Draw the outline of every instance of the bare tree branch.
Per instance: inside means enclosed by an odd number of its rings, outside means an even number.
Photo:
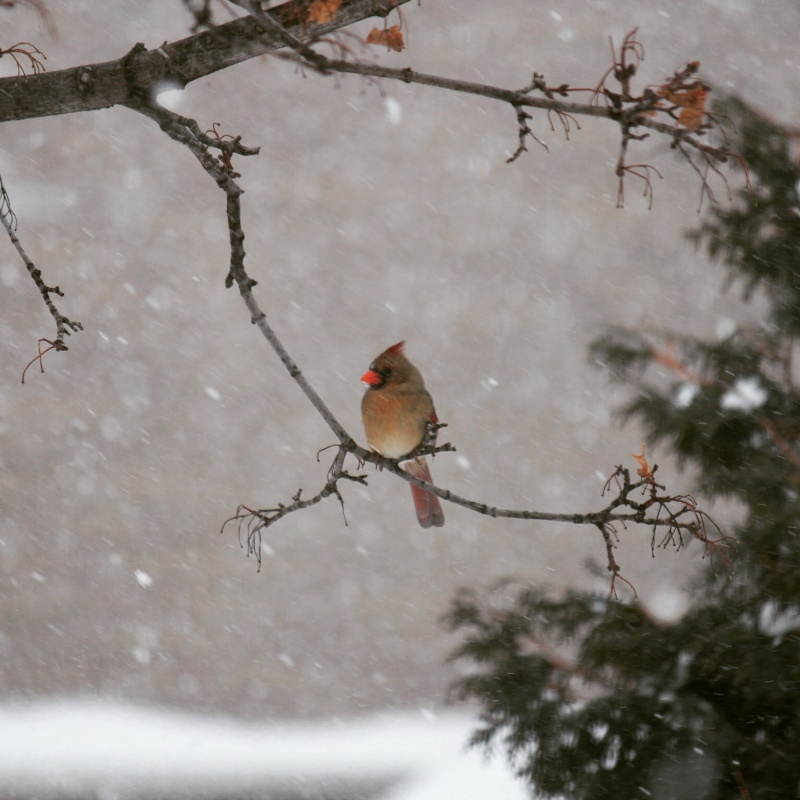
[[[509,161],[515,160],[525,149],[525,138],[534,135],[527,124],[526,108],[538,108],[571,120],[580,115],[611,120],[621,126],[624,156],[629,140],[645,138],[647,134],[632,134],[633,129],[645,129],[667,136],[696,170],[686,148],[702,153],[705,162],[714,169],[737,155],[700,138],[712,123],[692,129],[659,119],[659,113],[677,119],[670,108],[652,88],[635,97],[631,92],[631,81],[644,52],[633,31],[626,36],[614,63],[594,89],[575,89],[566,84],[549,88],[537,72],[528,86],[516,90],[345,58],[329,58],[311,47],[321,36],[371,16],[384,16],[410,0],[344,0],[333,19],[323,25],[308,22],[304,0],[294,0],[264,11],[256,0],[236,0],[251,15],[149,51],[140,43],[119,60],[26,77],[0,79],[0,122],[35,117],[92,110],[123,104],[142,103],[152,106],[155,95],[167,85],[183,87],[197,79],[256,56],[285,47],[307,67],[323,74],[348,73],[375,79],[395,80],[484,97],[512,105],[518,121],[520,144]],[[665,85],[675,97],[685,90],[695,68],[691,65],[672,76]],[[557,98],[576,92],[592,92],[588,102],[575,102]],[[620,83],[621,92],[613,92],[604,84],[612,73]],[[616,169],[621,178],[626,171],[624,163]],[[598,103],[598,97],[606,97],[606,104]]]
[[[64,338],[74,332],[83,329],[81,323],[70,319],[61,313],[52,299],[51,295],[64,296],[59,286],[50,286],[43,280],[41,272],[29,257],[16,233],[16,217],[11,209],[9,197],[0,177],[0,219],[11,241],[25,265],[30,275],[41,295],[48,310],[56,322],[57,334],[56,339],[52,342],[45,340],[39,341],[48,341],[55,350],[68,350],[64,342]],[[41,360],[42,352],[41,348],[38,355],[34,360]]]
[[[183,87],[200,78],[284,46],[287,42],[274,30],[267,31],[251,16],[247,16],[149,51],[140,43],[121,59],[20,78],[0,78],[0,122],[102,109],[129,102],[133,95],[151,95],[169,86]],[[335,18],[322,26],[306,22],[302,0],[293,0],[264,12],[294,36],[310,40],[370,17],[387,15],[396,7],[411,0],[344,0]]]
[[[237,138],[225,143],[201,133],[195,121],[153,105],[131,103],[131,107],[151,118],[174,140],[187,146],[227,196],[226,206],[231,248],[231,257],[226,286],[236,284],[254,323],[279,357],[285,368],[339,440],[337,455],[322,489],[310,499],[302,499],[300,490],[293,496],[290,503],[255,510],[242,506],[222,527],[234,521],[247,529],[248,554],[254,553],[260,564],[260,538],[263,531],[290,513],[308,508],[333,494],[344,504],[338,488],[339,479],[366,483],[366,475],[352,475],[343,468],[346,453],[354,455],[361,464],[370,462],[404,480],[425,488],[445,500],[490,517],[585,524],[595,526],[604,537],[608,558],[608,568],[612,575],[612,592],[617,577],[624,581],[613,555],[612,535],[616,524],[637,523],[656,529],[667,528],[665,539],[682,546],[684,532],[704,542],[709,549],[719,545],[722,540],[710,541],[705,531],[706,515],[685,498],[657,494],[664,488],[654,482],[651,469],[638,483],[631,481],[628,470],[620,465],[608,481],[617,480],[618,494],[606,507],[596,512],[570,514],[499,508],[467,498],[428,483],[406,472],[398,461],[386,458],[360,447],[341,424],[303,374],[269,323],[253,292],[256,282],[248,274],[245,267],[244,233],[241,218],[241,196],[243,192],[234,179],[231,166],[209,156],[208,147],[215,147],[244,155],[253,155],[256,150],[242,146]],[[455,449],[450,444],[437,447],[423,447],[419,454],[434,454]],[[635,500],[633,494],[638,491],[646,492],[645,500]]]
[[[366,484],[367,475],[352,475],[343,468],[348,452],[357,458],[360,467],[367,461],[452,503],[489,517],[593,525],[604,538],[613,594],[617,578],[625,582],[613,553],[617,526],[632,523],[652,528],[654,545],[656,530],[666,530],[659,546],[684,544],[683,533],[702,541],[710,553],[724,552],[726,536],[712,541],[705,530],[708,518],[689,496],[670,496],[655,480],[641,453],[640,481],[632,481],[627,469],[619,465],[606,485],[607,490],[614,482],[618,491],[606,506],[595,512],[573,514],[497,508],[432,485],[406,472],[396,460],[386,459],[359,446],[312,387],[267,320],[254,295],[255,282],[246,271],[241,202],[242,193],[231,158],[258,154],[258,149],[243,146],[239,137],[220,135],[214,128],[204,133],[195,120],[164,109],[156,100],[157,88],[166,80],[182,86],[198,77],[275,48],[286,46],[303,65],[324,74],[336,72],[415,83],[484,97],[510,104],[517,116],[519,145],[511,160],[526,150],[527,137],[536,138],[528,126],[528,107],[558,114],[567,134],[576,115],[609,119],[621,127],[622,141],[617,167],[622,198],[622,180],[627,171],[641,178],[652,196],[649,165],[626,165],[627,144],[649,134],[631,132],[642,127],[668,136],[697,171],[687,149],[700,153],[713,171],[732,154],[696,138],[712,125],[701,126],[702,111],[689,128],[657,120],[656,112],[673,116],[673,108],[662,105],[662,94],[647,89],[639,98],[631,94],[631,79],[644,52],[633,31],[626,37],[612,67],[593,90],[548,87],[538,73],[524,89],[512,90],[363,62],[327,58],[312,48],[317,36],[369,15],[386,14],[407,0],[344,0],[331,26],[311,26],[301,13],[305,3],[295,0],[265,12],[256,0],[235,0],[251,16],[149,52],[140,44],[118,61],[10,82],[0,80],[0,121],[122,104],[154,120],[165,134],[188,149],[225,194],[230,243],[230,264],[225,286],[237,286],[250,316],[301,390],[335,435],[337,452],[323,488],[315,495],[304,500],[300,489],[288,503],[256,510],[243,506],[222,527],[232,522],[247,530],[247,548],[260,562],[261,532],[289,514],[307,508],[334,494],[344,508],[338,483],[341,479]],[[53,346],[62,350],[66,326],[81,327],[59,314],[48,296],[61,290],[46,286],[14,236],[10,212],[1,217],[57,322],[59,334]],[[694,69],[691,65],[670,78],[669,93],[679,101]],[[455,449],[449,443],[436,448],[433,434],[414,455],[441,453]],[[589,102],[580,103],[559,99],[572,91],[591,91]],[[612,73],[622,89],[618,94],[604,85]],[[52,93],[64,91],[55,107]]]

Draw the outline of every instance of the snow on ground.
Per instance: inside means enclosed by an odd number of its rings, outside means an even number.
[[[112,800],[158,795],[228,797],[268,793],[269,798],[346,798],[353,800],[446,800],[451,797],[461,800],[521,800],[527,796],[522,783],[516,780],[501,759],[486,760],[480,751],[464,747],[475,721],[466,715],[384,714],[368,718],[320,723],[280,723],[248,724],[225,719],[91,700],[64,700],[0,707],[0,796],[27,794],[38,797],[88,797]]]

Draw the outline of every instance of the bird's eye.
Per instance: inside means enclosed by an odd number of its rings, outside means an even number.
[[[380,371],[381,376],[385,379],[392,375],[392,368],[388,367],[387,367]]]

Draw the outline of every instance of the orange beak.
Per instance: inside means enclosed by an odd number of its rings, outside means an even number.
[[[381,383],[381,378],[374,370],[369,370],[359,379],[363,382],[372,386],[376,385]]]

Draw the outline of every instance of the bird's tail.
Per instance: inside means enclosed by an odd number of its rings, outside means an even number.
[[[444,517],[438,496],[416,485],[411,484],[411,490],[418,520],[421,527],[428,528],[432,526],[439,527],[444,526]],[[429,483],[433,483],[430,472],[424,457],[404,463],[403,468],[410,474]]]

